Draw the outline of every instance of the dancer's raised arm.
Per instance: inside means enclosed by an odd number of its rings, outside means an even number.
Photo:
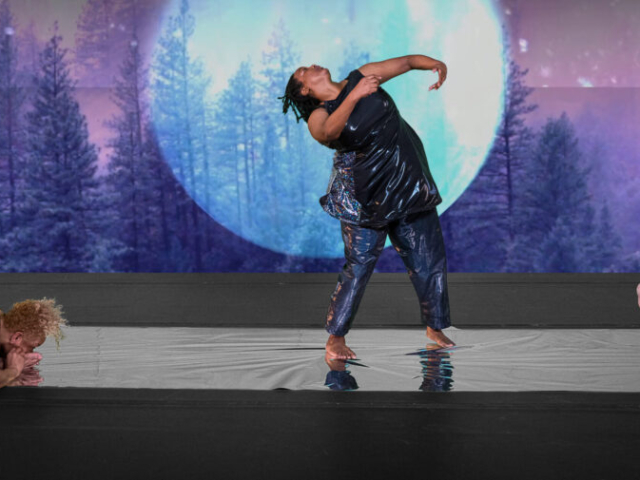
[[[438,89],[446,79],[447,71],[446,65],[440,61],[424,55],[414,54],[389,59],[377,62],[372,62],[364,65],[359,68],[360,72],[364,75],[377,75],[381,77],[381,84],[397,76],[414,69],[425,70],[432,70],[437,71],[439,75],[439,80],[429,89]]]

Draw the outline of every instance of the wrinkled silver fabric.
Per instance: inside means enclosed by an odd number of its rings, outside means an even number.
[[[360,328],[349,341],[359,360],[343,364],[356,380],[360,391],[427,391],[426,384],[449,382],[448,390],[458,391],[513,391],[640,392],[640,329],[517,328],[513,329],[481,328],[460,329],[453,327],[446,332],[457,343],[455,347],[427,350],[437,346],[427,338],[421,328]],[[73,327],[66,329],[59,351],[54,341],[48,340],[36,350],[44,356],[38,367],[44,380],[42,387],[120,389],[156,389],[329,390],[326,379],[331,370],[325,359],[326,334],[322,329],[283,327],[256,328],[204,327]]]

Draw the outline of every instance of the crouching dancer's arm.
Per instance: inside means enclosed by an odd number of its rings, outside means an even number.
[[[9,352],[6,356],[3,367],[0,371],[0,388],[9,385],[17,379],[23,371],[25,363],[25,358],[23,354],[15,348]]]

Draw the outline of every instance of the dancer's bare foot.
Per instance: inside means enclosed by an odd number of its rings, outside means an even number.
[[[434,341],[439,345],[443,347],[455,346],[455,343],[451,340],[439,329],[432,329],[431,327],[427,327],[426,335],[430,339]]]
[[[329,356],[333,358],[344,359],[356,359],[356,354],[348,347],[346,345],[344,337],[334,336],[336,335],[330,335],[326,345],[326,351]]]
[[[638,303],[640,307],[640,285],[639,283],[636,289],[637,294],[638,298]]]

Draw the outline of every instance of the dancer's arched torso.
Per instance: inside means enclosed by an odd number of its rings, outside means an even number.
[[[319,201],[323,209],[332,216],[345,222],[374,228],[411,213],[432,209],[442,201],[430,171],[422,142],[410,125],[402,118],[391,96],[379,86],[377,91],[359,100],[349,117],[338,139],[330,142],[328,146],[335,150],[333,169],[327,192]],[[336,99],[325,101],[322,107],[332,114],[364,75],[356,68],[347,76],[347,82]]]

